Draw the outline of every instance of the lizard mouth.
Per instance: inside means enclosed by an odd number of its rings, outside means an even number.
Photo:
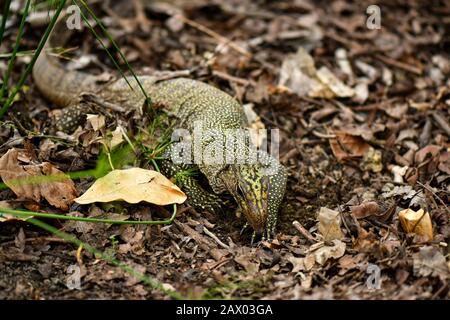
[[[265,229],[266,222],[268,214],[266,201],[264,201],[260,194],[256,194],[253,192],[245,192],[238,187],[236,191],[235,197],[238,203],[238,204],[247,220],[257,234],[263,233]]]

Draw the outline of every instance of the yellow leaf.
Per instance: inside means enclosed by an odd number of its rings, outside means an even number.
[[[399,219],[401,223],[404,230],[408,233],[414,233],[423,236],[427,236],[429,241],[433,240],[433,235],[432,224],[430,216],[428,212],[426,212],[422,209],[415,211],[409,208],[399,212]]]
[[[137,203],[143,201],[159,205],[167,205],[175,203],[183,203],[186,199],[186,195],[175,185],[168,179],[161,174],[155,171],[138,168],[133,168],[124,170],[116,170],[112,171],[105,176],[99,179],[81,196],[74,200],[80,204],[87,204],[97,202],[108,202],[122,200],[131,203]]]

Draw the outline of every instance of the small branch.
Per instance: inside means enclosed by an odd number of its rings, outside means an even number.
[[[374,56],[379,60],[388,65],[407,71],[421,76],[423,71],[422,68],[417,67],[398,61],[382,55],[378,54],[378,55]]]
[[[445,131],[448,137],[450,137],[450,127],[448,123],[448,120],[445,120],[437,111],[431,113],[434,119],[437,123],[441,129]]]
[[[220,71],[215,70],[211,73],[216,76],[223,79],[228,81],[237,83],[245,86],[248,85],[256,86],[256,82],[255,84],[253,81],[240,78],[236,77]]]
[[[292,224],[300,233],[302,235],[308,240],[311,242],[318,242],[318,240],[312,236],[310,232],[303,227],[299,222],[295,220]]]
[[[417,185],[418,184],[427,190],[434,195],[445,208],[448,213],[450,214],[450,210],[449,208],[443,200],[436,194],[432,188],[427,185],[422,184],[421,182],[417,181]]]
[[[214,240],[215,240],[217,244],[225,249],[230,250],[230,247],[224,243],[214,234],[205,227],[203,227],[203,232],[209,236]]]
[[[208,35],[216,40],[221,44],[227,45],[228,46],[243,55],[249,58],[251,58],[252,54],[232,41],[203,25],[181,15],[177,15],[177,16],[180,20],[194,28],[195,28],[204,33]]]

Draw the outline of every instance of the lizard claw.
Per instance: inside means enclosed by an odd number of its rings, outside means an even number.
[[[253,233],[251,239],[251,246],[253,246],[255,239],[257,234],[256,231],[253,231]]]
[[[247,221],[242,228],[240,232],[240,236],[242,236],[242,235],[247,228],[249,227],[249,223]]]

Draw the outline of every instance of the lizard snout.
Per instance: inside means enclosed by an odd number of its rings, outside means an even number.
[[[249,172],[246,170],[239,180],[239,181],[235,197],[245,217],[256,233],[263,233],[266,227],[268,215],[268,182],[267,178],[253,172],[251,175],[245,174]]]

